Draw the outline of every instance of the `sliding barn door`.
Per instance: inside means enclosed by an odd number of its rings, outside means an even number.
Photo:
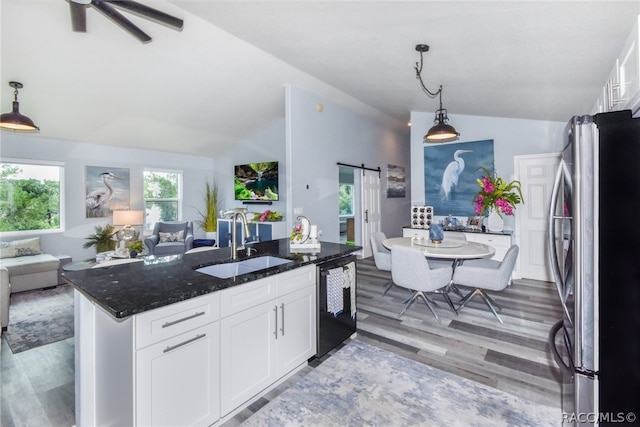
[[[380,175],[378,171],[374,171],[364,170],[361,182],[362,208],[362,212],[361,219],[362,223],[361,230],[362,230],[360,244],[363,248],[361,257],[366,258],[371,256],[372,252],[370,244],[370,238],[373,233],[381,230],[381,192]]]

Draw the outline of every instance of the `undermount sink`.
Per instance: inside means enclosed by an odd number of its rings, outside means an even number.
[[[263,257],[252,258],[240,261],[228,263],[216,264],[196,269],[196,271],[208,275],[219,278],[228,278],[254,272],[273,267],[293,262],[288,259],[271,256],[261,256]]]

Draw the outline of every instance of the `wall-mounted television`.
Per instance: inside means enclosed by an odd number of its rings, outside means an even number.
[[[234,169],[235,184],[234,186],[235,200],[246,201],[279,201],[278,184],[278,161],[273,162],[253,163],[241,165],[236,165]]]

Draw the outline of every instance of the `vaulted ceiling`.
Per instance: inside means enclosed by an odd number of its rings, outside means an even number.
[[[420,55],[413,49],[418,42],[432,47],[424,57],[424,79],[432,91],[444,85],[443,102],[450,115],[458,114],[565,121],[572,115],[589,113],[640,11],[640,1],[499,1],[281,1],[139,1],[184,20],[184,29],[180,32],[129,14],[129,19],[153,37],[153,42],[144,45],[96,11],[87,12],[87,33],[72,32],[69,8],[66,0],[1,0],[1,112],[11,110],[12,93],[7,81],[16,79],[24,84],[19,96],[21,110],[42,128],[37,137],[206,155],[218,155],[230,145],[265,128],[284,116],[284,85],[289,84],[332,97],[364,112],[382,113],[399,126],[405,126],[412,110],[435,111],[438,101],[427,97],[419,88],[413,68]]]

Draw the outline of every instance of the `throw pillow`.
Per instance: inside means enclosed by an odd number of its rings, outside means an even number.
[[[41,253],[40,242],[40,237],[32,238],[12,241],[7,243],[3,241],[0,245],[0,258],[18,257],[23,256],[37,255]]]
[[[160,243],[173,242],[184,242],[184,230],[183,230],[173,233],[169,233],[159,232],[159,237]]]

